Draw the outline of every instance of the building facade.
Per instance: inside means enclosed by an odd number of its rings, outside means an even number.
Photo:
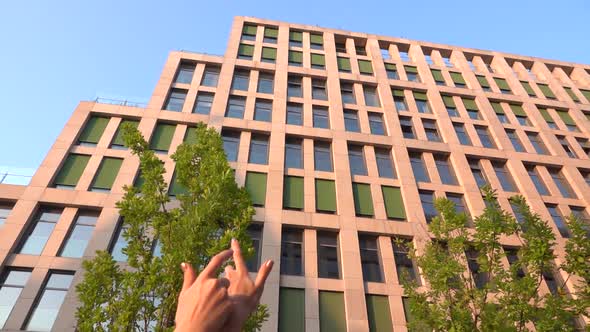
[[[259,254],[249,265],[271,258],[276,262],[261,301],[269,305],[271,315],[263,330],[307,331],[328,330],[368,331],[370,326],[383,330],[406,331],[405,302],[398,272],[408,270],[419,280],[419,272],[395,239],[412,242],[419,251],[429,239],[427,223],[434,213],[433,198],[446,196],[471,215],[479,215],[485,207],[479,188],[487,182],[496,189],[503,209],[512,210],[508,198],[517,193],[524,195],[533,210],[550,222],[558,240],[557,263],[563,259],[563,245],[569,234],[563,218],[573,212],[590,224],[590,65],[579,64],[245,17],[235,17],[225,55],[219,56],[187,52],[171,52],[147,107],[81,101],[28,186],[0,184],[0,326],[3,330],[74,331],[77,301],[74,287],[81,279],[81,261],[101,249],[109,249],[117,260],[124,261],[116,202],[122,198],[122,185],[135,183],[140,162],[123,147],[119,128],[122,122],[134,122],[165,163],[167,181],[172,181],[174,166],[170,156],[178,145],[190,137],[191,127],[201,120],[221,132],[230,164],[236,171],[236,181],[250,190],[257,210],[251,230]],[[553,280],[565,280],[566,275],[548,276],[540,291],[550,292]],[[519,247],[517,238],[505,238],[506,250]]]

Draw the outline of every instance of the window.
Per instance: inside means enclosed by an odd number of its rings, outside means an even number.
[[[361,259],[363,278],[365,282],[383,282],[382,270],[381,270],[378,246],[378,238],[375,236],[359,234],[359,246]]]
[[[452,168],[449,162],[448,156],[442,155],[434,155],[435,163],[440,176],[442,184],[453,185],[457,185],[457,179],[455,173]]]
[[[369,331],[394,331],[390,311],[388,296],[382,295],[376,295],[366,294],[365,297],[366,302],[369,325]]]
[[[305,289],[301,289],[281,287],[279,289],[279,306],[278,331],[305,331]]]
[[[580,89],[580,91],[584,96],[588,102],[589,104],[590,102],[590,90],[588,90]]]
[[[380,107],[380,102],[379,97],[377,93],[376,87],[372,86],[368,86],[364,85],[363,87],[365,102],[366,106],[379,107]]]
[[[406,218],[405,210],[400,188],[396,187],[386,186],[381,186],[381,189],[385,207],[386,213],[388,219],[401,220],[405,220]]]
[[[94,178],[90,189],[91,191],[108,192],[110,191],[119,171],[123,161],[123,159],[109,157],[105,157],[102,161],[98,170]]]
[[[311,68],[318,69],[325,69],[325,56],[322,54],[317,54],[311,53]]]
[[[538,83],[537,85],[543,94],[547,99],[556,99],[556,97],[553,92],[547,84]]]
[[[510,140],[515,151],[520,152],[526,152],[515,130],[509,129],[505,129],[507,135]]]
[[[351,132],[360,132],[360,128],[357,111],[344,109],[344,112],[345,130]]]
[[[206,66],[201,83],[201,85],[211,87],[215,87],[217,86],[219,77],[220,69],[219,67]]]
[[[303,33],[299,31],[296,31],[290,30],[289,35],[289,46],[292,47],[302,47]]]
[[[254,46],[252,45],[241,43],[239,46],[238,50],[238,54],[237,58],[240,59],[248,60],[252,60],[254,51]]]
[[[480,188],[488,184],[489,182],[486,178],[478,160],[470,159],[468,161],[470,168],[471,171],[475,179],[476,183]]]
[[[267,100],[257,99],[255,105],[254,116],[254,120],[260,121],[271,122],[272,120],[272,102],[271,100]]]
[[[396,178],[396,172],[391,159],[391,154],[389,149],[379,148],[375,148],[375,153],[377,166],[379,177],[390,178]]]
[[[557,125],[550,114],[548,109],[540,107],[538,107],[538,109],[544,119],[549,127],[552,129],[559,129]]]
[[[558,293],[558,287],[559,289],[558,283],[555,277],[555,273],[551,267],[549,267],[541,272],[544,280],[546,283],[549,290],[552,295],[557,295]]]
[[[404,66],[408,82],[409,81],[416,82],[420,82],[420,78],[418,72],[417,67],[413,66]]]
[[[288,78],[288,84],[287,89],[288,87],[287,93],[288,97],[301,97],[303,96],[302,91],[302,77],[298,76],[294,76],[290,75]]]
[[[229,98],[226,112],[225,116],[230,118],[234,118],[243,119],[244,115],[245,105],[246,99],[245,97],[230,95]]]
[[[566,126],[569,131],[574,132],[579,132],[579,130],[573,118],[570,116],[568,111],[561,110],[557,110],[557,113]]]
[[[422,121],[427,139],[429,141],[437,142],[441,142],[441,138],[439,134],[435,120],[423,119],[422,120]]]
[[[409,155],[412,169],[415,178],[417,182],[430,182],[430,179],[423,161],[422,154],[418,152],[410,152]]]
[[[87,164],[90,158],[90,155],[69,154],[61,166],[60,170],[53,181],[56,188],[68,189],[72,189],[76,186],[79,179],[84,171]]]
[[[518,263],[519,259],[518,254],[518,249],[516,248],[504,248],[504,251],[506,255],[506,257],[511,267],[512,266]],[[524,271],[519,267],[516,272],[516,277],[521,278],[525,276],[525,275]]]
[[[500,89],[501,93],[506,94],[510,94],[512,93],[510,88],[506,80],[501,78],[494,78],[494,80],[499,89]]]
[[[244,40],[254,41],[256,38],[257,30],[257,26],[253,25],[245,24],[243,27],[242,32],[241,39]]]
[[[415,134],[413,128],[412,119],[408,117],[400,117],[399,120],[400,120],[400,124],[403,135],[404,138],[413,139],[415,138]]]
[[[139,124],[139,121],[126,119],[122,119],[119,125],[111,143],[111,148],[114,149],[126,149],[125,143],[123,137],[123,131],[122,129],[124,125],[128,124],[134,128],[137,128]]]
[[[317,212],[326,213],[336,213],[337,209],[335,187],[335,182],[332,180],[319,179],[315,179],[315,188],[316,210]]]
[[[22,244],[18,253],[22,254],[35,255],[40,256],[58,221],[61,215],[62,211],[61,209],[42,208],[36,215],[35,219],[24,236]]]
[[[268,165],[268,146],[269,140],[268,136],[259,134],[252,134],[250,145],[249,163]]]
[[[222,130],[222,134],[221,134],[223,142],[223,147],[228,161],[232,162],[237,161],[238,151],[239,151],[240,133],[234,131]]]
[[[169,124],[163,123],[158,123],[155,128],[152,135],[150,142],[150,149],[156,152],[161,153],[167,153],[170,147],[174,133],[176,129],[176,125]]]
[[[110,119],[111,118],[105,117],[91,116],[86,123],[83,130],[78,138],[78,144],[82,145],[91,146],[96,146],[100,139]]]
[[[563,87],[564,89],[570,97],[574,102],[580,102],[580,100],[576,94],[574,92],[571,87]]]
[[[264,207],[266,199],[267,175],[266,173],[250,172],[246,172],[245,187],[251,198],[253,206]]]
[[[188,127],[185,133],[185,135],[183,141],[185,143],[192,144],[196,144],[198,139],[197,138],[197,129],[194,127]]]
[[[589,140],[584,138],[580,138],[576,137],[576,140],[580,147],[584,152],[586,155],[590,157],[590,142]]]
[[[346,40],[345,42],[344,37],[334,36],[336,37],[335,44],[336,52],[341,53],[347,53],[346,44]]]
[[[301,104],[292,103],[288,103],[287,106],[287,124],[298,125],[302,125],[303,123],[303,108]]]
[[[577,198],[574,192],[565,178],[563,174],[562,170],[561,170],[557,168],[548,168],[548,170],[552,178],[560,192],[563,197],[568,198]]]
[[[476,131],[483,147],[488,148],[496,148],[496,146],[488,131],[487,127],[481,126],[475,126]]]
[[[529,176],[534,184],[537,191],[540,195],[549,195],[549,193],[539,173],[538,172],[538,167],[537,167],[533,165],[527,165],[525,167]]]
[[[383,122],[382,114],[378,113],[370,112],[368,112],[369,125],[371,132],[371,134],[378,135],[386,135]]]
[[[210,114],[213,101],[214,97],[214,93],[203,92],[199,92],[197,95],[195,105],[193,111],[193,113],[202,114],[206,115]]]
[[[399,284],[403,284],[405,282],[409,282],[414,281],[420,284],[420,281],[418,277],[417,270],[409,254],[409,249],[413,243],[410,239],[400,238],[393,238],[392,243],[397,274]]]
[[[470,69],[470,70],[474,71],[478,71],[477,70],[473,62],[473,59],[475,58],[470,58],[472,59],[467,59],[468,65]]]
[[[231,84],[231,89],[236,90],[248,91],[249,83],[250,72],[246,70],[236,70],[233,75],[232,86]]]
[[[439,85],[443,86],[447,84],[446,83],[442,74],[441,70],[433,69],[431,69],[431,73],[436,84]]]
[[[261,57],[261,61],[264,62],[271,63],[275,63],[276,61],[277,54],[277,50],[276,48],[268,47],[262,47]]]
[[[179,180],[176,172],[174,172],[171,179],[168,191],[168,195],[172,197],[178,197],[176,196],[187,194],[188,192],[187,188],[182,184],[181,184]],[[156,246],[154,248],[155,251],[160,251],[161,249],[161,243],[158,241]]]
[[[504,191],[515,192],[516,190],[516,186],[507,168],[505,163],[498,162],[493,160],[492,166],[500,183],[502,188]]]
[[[520,81],[521,85],[522,85],[524,90],[526,91],[528,95],[532,97],[536,97],[536,94],[529,83],[530,82],[524,81]]]
[[[293,137],[286,137],[285,154],[285,168],[294,168],[303,169],[303,156],[302,139]]]
[[[399,75],[397,71],[396,65],[394,64],[389,63],[385,63],[385,67],[387,76],[389,79],[399,80]]]
[[[556,136],[556,137],[564,150],[569,157],[571,158],[575,158],[577,157],[570,146],[565,136],[558,136],[560,135]]]
[[[298,210],[302,210],[304,206],[304,196],[303,177],[286,176],[284,177],[283,200],[283,208],[288,209]]]
[[[362,183],[358,183],[352,182],[353,190],[353,196],[355,207],[355,212],[357,216],[362,217],[372,217],[374,214],[371,191],[369,184]]]
[[[260,73],[259,77],[258,82],[257,92],[262,93],[272,94],[274,91],[274,75],[270,73]]]
[[[558,205],[546,204],[546,208],[547,208],[560,234],[563,238],[568,238],[570,237],[570,233],[566,223],[563,216],[559,210]]]
[[[430,223],[433,219],[433,218],[437,216],[437,212],[434,205],[434,193],[430,191],[419,190],[419,195],[421,204],[425,217],[427,223]]]
[[[177,83],[186,84],[190,84],[192,80],[194,74],[195,66],[194,64],[186,63],[181,63],[178,69],[174,82]]]
[[[456,212],[460,214],[465,214],[469,219],[469,212],[466,205],[464,198],[462,194],[452,193],[446,193],[446,195],[447,199],[454,203],[455,208]],[[472,227],[473,226],[470,220],[469,220],[467,225],[465,226],[470,227]]]
[[[330,127],[330,123],[329,119],[328,108],[327,107],[317,106],[313,106],[313,127],[316,128],[320,128],[329,129]]]
[[[391,56],[389,52],[389,46],[382,46],[380,50],[380,53],[383,59],[386,60],[391,59]]]
[[[535,150],[538,154],[548,154],[547,148],[546,147],[540,137],[538,133],[532,132],[526,132],[527,136],[529,139]]]
[[[515,116],[516,117],[519,124],[525,126],[530,126],[531,124],[529,121],[526,113],[522,107],[522,105],[513,104],[509,104],[509,105]]]
[[[313,99],[322,100],[326,100],[328,99],[326,87],[326,81],[323,79],[312,79],[312,97]]]
[[[1,229],[12,210],[12,205],[0,202],[0,229]],[[2,325],[3,324],[0,324],[0,328]]]
[[[401,50],[400,48],[399,52],[400,60],[401,58],[402,62],[411,62],[411,58],[409,56],[408,50]]]
[[[318,50],[322,50],[323,48],[323,38],[322,34],[310,33],[310,48],[313,49]]]
[[[270,43],[275,44],[277,43],[278,33],[278,28],[274,27],[265,27],[264,30],[264,35],[263,42],[266,43]]]
[[[424,54],[425,60],[426,61],[428,65],[434,65],[434,63],[432,59],[431,54]]]
[[[470,119],[478,120],[481,119],[481,114],[480,116],[479,110],[476,104],[475,99],[463,98],[462,99],[463,103],[466,110]]]
[[[328,142],[318,141],[314,141],[314,166],[316,171],[321,171],[332,172],[333,170],[332,166],[331,151],[331,144]]]
[[[98,217],[97,213],[87,212],[82,212],[77,217],[72,229],[70,231],[64,245],[61,249],[59,256],[64,257],[68,257],[79,258],[83,257],[84,252],[95,228]]]
[[[458,117],[460,116],[459,112],[458,112],[452,96],[449,96],[443,95],[442,98],[448,114],[451,117]]]
[[[492,91],[488,81],[487,80],[485,76],[480,75],[476,75],[476,77],[483,91],[487,92],[491,92]]]
[[[341,80],[340,84],[341,94],[343,104],[355,104],[356,102],[354,92],[353,83],[347,82],[342,82]]]
[[[0,299],[2,299],[2,304],[0,307],[0,329],[4,326],[21,293],[29,279],[32,271],[27,269],[5,268],[2,278],[0,278]]]
[[[472,143],[465,129],[464,124],[460,123],[453,123],[453,126],[456,134],[461,145],[472,145]]]
[[[465,253],[467,260],[468,267],[472,277],[474,283],[477,288],[480,289],[484,287],[488,280],[487,272],[481,272],[481,267],[477,261],[479,254],[477,250],[471,248],[467,250],[466,249]]]
[[[516,220],[520,225],[522,230],[525,232],[526,232],[526,228],[524,224],[524,216],[521,212],[520,208],[515,204],[514,203],[510,203],[514,216]]]
[[[319,331],[347,331],[344,298],[344,292],[320,291],[319,292],[319,319],[320,327]],[[304,331],[303,330],[296,330],[298,331]]]
[[[363,150],[363,146],[352,145],[348,145],[348,150],[350,169],[352,175],[367,175],[367,171],[365,163],[364,153]]]
[[[397,111],[407,111],[408,109],[407,104],[405,98],[404,91],[402,90],[392,89],[392,92],[395,106]]]
[[[290,49],[288,55],[289,65],[301,67],[303,64],[303,53],[299,51],[292,51]]]
[[[498,102],[491,102],[491,105],[499,121],[504,124],[509,123],[509,121],[500,103]]]
[[[317,231],[317,243],[318,265],[318,276],[321,278],[325,278],[340,279],[338,252],[338,233],[323,231]]]
[[[350,59],[345,57],[337,57],[337,62],[338,68],[340,72],[345,72],[349,73],[351,72],[351,68]]]
[[[58,314],[61,306],[64,301],[74,276],[73,272],[71,273],[58,272],[50,271],[49,276],[38,297],[26,324],[26,330],[31,331],[51,331]]]
[[[281,239],[281,263],[280,274],[302,276],[303,274],[303,229],[283,228]]]
[[[365,45],[363,44],[359,45],[355,45],[355,51],[357,55],[367,56]],[[358,43],[356,40],[355,43]]]
[[[413,93],[417,108],[419,113],[432,113],[432,112],[429,106],[427,97],[426,93],[414,91]]]
[[[466,87],[466,83],[461,73],[457,72],[450,72],[450,75],[454,83],[455,87],[464,88]]]
[[[585,170],[579,169],[581,175],[585,180],[586,184],[590,186],[590,170]]]
[[[258,224],[251,223],[248,227],[246,232],[250,237],[252,241],[252,246],[254,250],[254,254],[246,261],[246,265],[249,271],[258,271],[260,264],[260,258],[262,247],[261,249],[262,241],[262,225]]]
[[[450,55],[448,56],[441,55],[444,63],[446,67],[451,68],[453,67],[453,65],[450,59]]]
[[[361,59],[357,60],[359,68],[359,71],[361,75],[373,75],[373,70],[371,61],[367,60],[359,60]]]
[[[118,224],[118,226],[115,235],[115,241],[111,245],[109,250],[114,260],[118,262],[123,262],[127,261],[127,255],[122,250],[127,247],[127,241],[124,236],[124,233],[127,227],[124,223],[122,217]]]
[[[587,237],[590,237],[590,216],[586,211],[584,207],[582,207],[570,206],[571,213],[577,218],[578,218],[586,229]]]

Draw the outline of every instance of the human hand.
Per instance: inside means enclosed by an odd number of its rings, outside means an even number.
[[[226,261],[232,256],[233,251],[229,249],[214,256],[198,277],[192,266],[186,263],[181,264],[184,274],[183,286],[179,296],[178,305],[175,318],[176,322],[176,332],[204,332],[221,331],[223,326],[228,322],[233,308],[228,296],[228,291],[229,281],[224,278],[217,278],[217,271],[222,265]]]
[[[251,313],[256,309],[263,291],[265,282],[273,266],[273,261],[269,260],[263,264],[259,270],[255,282],[250,278],[246,264],[242,256],[240,246],[237,240],[232,239],[231,245],[233,252],[233,257],[236,268],[228,265],[225,269],[225,276],[229,281],[228,295],[232,305],[232,312],[230,317],[224,326],[224,330],[229,331],[240,331]]]

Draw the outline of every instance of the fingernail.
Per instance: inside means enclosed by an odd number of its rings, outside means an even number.
[[[235,244],[237,240],[234,238],[232,238],[231,241],[232,244]]]
[[[181,265],[181,268],[184,272],[186,269],[186,263],[183,262],[179,265]]]
[[[265,264],[267,266],[269,266],[273,264],[273,261],[272,260],[268,260]]]

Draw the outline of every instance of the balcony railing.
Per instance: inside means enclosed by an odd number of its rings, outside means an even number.
[[[147,103],[143,102],[139,102],[126,100],[122,99],[114,99],[99,97],[97,97],[94,101],[94,102],[99,103],[115,105],[124,106],[134,107],[145,108],[147,107]]]

